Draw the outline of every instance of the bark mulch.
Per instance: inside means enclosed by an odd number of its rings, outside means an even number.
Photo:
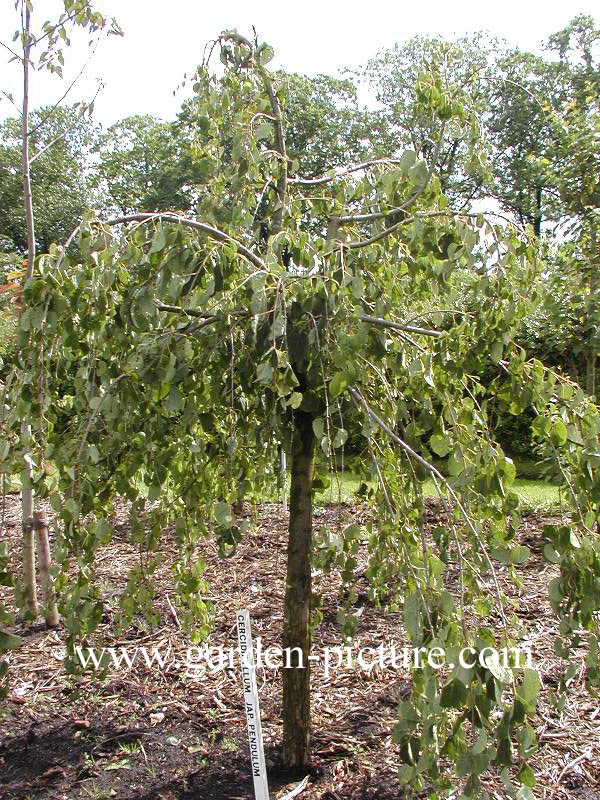
[[[133,666],[110,670],[104,679],[90,673],[74,679],[63,670],[64,630],[48,631],[41,626],[17,624],[13,631],[25,638],[22,647],[10,653],[10,694],[0,713],[0,800],[87,798],[129,800],[179,800],[204,797],[208,800],[248,800],[253,796],[239,671],[226,668],[200,677],[186,671],[186,651],[189,645],[169,590],[177,546],[174,535],[165,537],[157,579],[159,588],[156,604],[161,623],[152,631],[141,618],[119,639],[114,633],[114,616],[128,570],[137,563],[137,548],[126,541],[126,507],[115,509],[119,534],[99,555],[98,572],[103,584],[107,613],[95,640],[102,646],[159,648],[161,654],[172,648],[165,668],[149,668],[139,654]],[[388,669],[339,668],[326,679],[321,663],[312,669],[313,757],[308,784],[298,796],[302,800],[389,800],[405,797],[397,782],[398,750],[391,737],[398,703],[410,690],[410,673]],[[540,746],[532,764],[537,776],[536,798],[563,800],[600,800],[600,701],[589,696],[584,688],[584,666],[571,681],[569,701],[561,713],[550,704],[550,693],[561,671],[551,645],[557,625],[548,602],[546,587],[556,569],[541,558],[543,514],[525,517],[519,538],[532,549],[521,590],[514,587],[501,567],[498,573],[516,613],[529,631],[535,667],[541,670],[544,690],[535,724]],[[209,645],[236,647],[235,609],[249,608],[255,637],[261,635],[264,646],[281,643],[287,515],[274,503],[256,509],[252,530],[233,557],[222,561],[213,542],[200,541],[216,617]],[[271,798],[282,797],[304,777],[307,770],[293,774],[279,769],[281,675],[278,670],[262,669],[258,680]],[[366,582],[357,606],[359,622],[354,652],[361,646],[403,646],[401,616],[376,610],[366,599]],[[342,644],[336,616],[339,583],[315,575],[315,589],[323,592],[324,619],[314,635],[314,651]],[[20,532],[18,497],[10,496],[3,535],[8,538],[15,567],[19,564]],[[339,524],[339,509],[329,507],[316,510],[315,527]],[[345,521],[359,521],[368,513],[360,506],[342,508]],[[507,797],[501,783],[490,777],[487,787],[496,800]],[[428,511],[428,524],[444,524],[444,513],[432,504]]]

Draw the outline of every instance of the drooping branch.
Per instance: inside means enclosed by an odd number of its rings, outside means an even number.
[[[385,158],[380,158],[367,161],[347,167],[332,175],[321,176],[317,178],[307,179],[295,176],[289,178],[289,182],[293,184],[309,186],[315,186],[324,185],[332,181],[361,170],[365,170],[373,166],[401,163],[399,159]]]
[[[273,122],[275,133],[275,141],[274,150],[278,154],[280,163],[280,170],[276,185],[276,189],[278,201],[274,214],[270,234],[275,236],[283,230],[283,217],[286,200],[288,180],[288,161],[287,156],[284,117],[280,101],[273,87],[273,83],[270,75],[261,62],[262,47],[257,47],[245,37],[232,30],[219,37],[219,41],[229,41],[246,49],[248,54],[243,63],[244,68],[253,64],[262,82],[270,102],[272,117],[267,117]]]
[[[288,169],[283,114],[280,102],[273,88],[272,82],[266,70],[261,67],[260,73],[267,92],[275,119],[274,125],[276,138],[274,147],[280,156],[280,172],[276,186],[278,204],[273,216],[272,235],[280,233],[283,226],[283,216],[287,193]]]
[[[87,68],[96,51],[97,43],[78,73],[57,101],[52,106],[37,124],[30,129],[29,134],[30,137],[38,131],[52,116],[54,112],[61,104],[77,83]],[[90,105],[94,102],[102,86],[101,82]]]
[[[187,315],[185,316],[195,317],[203,319],[207,319],[213,317],[214,315],[207,312],[201,311],[199,309],[163,304],[157,304],[157,310],[166,312]]]
[[[134,222],[144,222],[159,221],[174,224],[179,224],[200,231],[214,240],[235,247],[240,254],[261,271],[268,271],[265,263],[250,250],[237,240],[217,228],[202,222],[171,213],[159,212],[155,213],[145,212],[139,212],[108,220],[107,224],[112,226]]]
[[[430,166],[422,185],[402,204],[394,210],[400,213],[411,207],[424,192],[428,185],[433,175],[440,153],[444,135],[444,126],[442,123],[439,139],[432,157]],[[358,249],[372,244],[386,237],[405,224],[408,220],[402,219],[374,236],[364,240],[360,240],[353,242],[345,242],[339,246],[342,246],[349,249]]]
[[[363,314],[358,317],[361,321],[381,327],[411,333],[419,334],[434,337],[440,337],[444,334],[442,332],[434,329],[428,329],[387,320],[377,317]]]
[[[2,94],[14,107],[18,113],[20,116],[23,110],[19,108],[19,107],[15,102],[12,96],[4,90],[0,89],[0,94]]]
[[[22,61],[23,57],[16,53],[12,48],[7,45],[2,41],[0,41],[0,46],[4,47],[13,57],[14,58],[10,60],[12,61],[14,59]]]
[[[340,225],[344,225],[359,222],[366,222],[375,221],[392,216],[405,210],[405,205],[390,208],[384,212],[377,212],[353,215],[330,216],[329,219],[335,220]],[[437,211],[419,212],[414,214],[409,218],[402,219],[404,223],[418,219],[448,216],[462,216],[469,217],[478,216],[478,213],[464,214],[447,210],[435,210]]]
[[[494,566],[485,547],[480,535],[474,526],[466,510],[452,486],[437,468],[420,455],[395,433],[390,427],[369,405],[361,394],[352,387],[348,387],[347,391],[351,395],[358,407],[363,408],[366,412],[393,441],[412,459],[421,465],[429,473],[444,485],[456,504],[467,526],[477,541],[489,566],[494,583],[504,627],[507,631],[507,623],[502,602],[502,594]]]

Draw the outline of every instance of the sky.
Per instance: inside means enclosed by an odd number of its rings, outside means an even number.
[[[597,0],[575,0],[569,3],[552,0],[504,0],[500,3],[429,0],[423,3],[377,0],[359,4],[350,0],[306,0],[289,4],[282,0],[228,0],[206,3],[201,0],[96,0],[95,8],[118,19],[125,36],[103,38],[84,73],[66,99],[72,102],[93,98],[99,78],[106,84],[96,99],[94,118],[106,125],[132,114],[148,113],[166,119],[173,118],[187,93],[185,89],[173,94],[186,72],[189,76],[201,60],[205,44],[224,30],[234,28],[249,36],[254,24],[260,39],[271,43],[278,54],[272,65],[311,75],[321,72],[336,74],[341,68],[360,65],[383,49],[416,35],[440,34],[446,36],[486,30],[522,48],[539,51],[543,40],[566,25],[578,13],[590,14],[600,22]],[[65,79],[38,73],[32,77],[31,93],[33,106],[54,104],[89,57],[88,36],[80,31],[73,36],[71,47],[65,53]],[[17,64],[7,65],[9,54],[0,47],[0,89],[12,93],[19,104],[21,80]],[[9,46],[19,21],[14,10],[14,0],[0,0],[0,40]],[[39,25],[47,19],[56,20],[61,6],[59,0],[34,0],[33,20]],[[13,115],[15,110],[0,94],[0,118]]]

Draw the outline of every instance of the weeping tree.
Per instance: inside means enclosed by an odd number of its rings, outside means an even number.
[[[38,165],[33,166],[35,161],[53,147],[63,144],[73,131],[74,121],[56,110],[75,81],[57,103],[36,118],[31,113],[30,86],[34,70],[46,70],[61,77],[64,63],[64,47],[69,44],[70,31],[78,28],[86,30],[91,35],[90,46],[94,44],[95,36],[105,29],[110,33],[121,33],[115,21],[110,21],[95,10],[88,0],[64,0],[63,11],[55,21],[45,21],[37,26],[33,0],[16,0],[14,7],[20,18],[20,26],[12,38],[18,51],[3,43],[3,47],[11,55],[10,62],[16,62],[20,66],[22,83],[21,106],[17,106],[11,92],[1,89],[2,93],[20,113],[20,143],[22,194],[20,199],[24,224],[20,237],[25,254],[24,282],[30,282],[34,275],[39,236],[36,236],[36,215],[32,184],[32,171],[36,173]],[[35,543],[38,542],[39,570],[44,592],[44,616],[48,627],[56,627],[59,623],[57,608],[51,592],[50,569],[51,560],[47,521],[44,513],[35,510],[32,481],[34,467],[30,447],[31,421],[26,412],[21,419],[21,453],[24,466],[20,471],[22,478],[23,588],[25,608],[29,617],[36,618],[38,614]],[[44,135],[57,118],[62,121],[61,130],[55,132],[43,146],[39,146],[40,130]],[[80,105],[80,114],[84,113],[88,106]]]
[[[71,647],[91,637],[103,614],[102,597],[94,576],[95,553],[112,538],[111,513],[117,494],[130,502],[129,538],[141,552],[120,601],[119,623],[126,628],[136,609],[155,619],[153,582],[163,531],[170,525],[180,546],[172,581],[182,617],[196,638],[208,634],[211,611],[203,599],[202,537],[214,535],[224,557],[233,554],[249,523],[232,512],[241,490],[258,496],[272,477],[276,449],[283,443],[292,463],[283,645],[292,649],[291,667],[283,670],[283,761],[286,766],[308,765],[311,745],[309,653],[316,606],[311,585],[311,565],[340,571],[340,616],[345,634],[353,634],[358,553],[367,552],[371,600],[403,614],[405,634],[414,647],[443,647],[453,667],[440,671],[423,662],[414,672],[411,696],[400,704],[394,739],[399,745],[401,782],[436,792],[459,782],[466,796],[476,796],[487,769],[501,772],[509,793],[532,798],[533,773],[526,763],[536,744],[531,721],[540,682],[535,670],[482,659],[469,668],[459,665],[458,650],[471,646],[474,654],[518,643],[524,633],[511,616],[498,571],[515,579],[530,552],[516,541],[520,501],[511,488],[516,468],[488,432],[487,388],[475,378],[491,360],[498,366],[496,401],[514,415],[533,407],[536,436],[557,458],[573,507],[570,526],[547,529],[546,557],[560,569],[548,589],[561,623],[557,651],[567,660],[574,644],[587,643],[587,679],[598,680],[597,613],[600,606],[599,487],[596,469],[600,422],[595,406],[575,387],[531,360],[513,342],[537,273],[535,243],[478,215],[451,212],[434,169],[448,122],[474,129],[462,87],[444,84],[435,67],[420,76],[417,89],[423,112],[441,119],[430,164],[409,150],[395,158],[368,161],[313,178],[300,177],[287,153],[285,93],[267,70],[272,48],[227,32],[214,44],[226,69],[218,79],[205,64],[196,75],[197,158],[207,179],[198,189],[198,216],[139,213],[105,221],[89,213],[76,231],[78,260],[60,246],[38,260],[39,271],[24,289],[28,306],[19,325],[24,365],[4,419],[7,428],[24,414],[34,421],[34,487],[57,510],[57,592]],[[363,436],[360,470],[374,481],[372,523],[342,527],[314,542],[312,524],[313,490],[336,476],[350,428]],[[431,478],[449,512],[448,526],[425,534],[423,483]],[[478,303],[462,314],[444,303],[457,276],[466,269],[475,276]]]

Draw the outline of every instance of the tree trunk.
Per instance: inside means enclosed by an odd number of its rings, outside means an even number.
[[[23,519],[22,523],[23,541],[23,581],[26,611],[35,619],[38,615],[38,609],[35,564],[35,540],[33,532],[32,516],[33,508],[33,495],[31,489],[22,489],[22,511]],[[24,425],[22,429],[24,435],[29,432],[27,425],[27,430],[23,431]]]
[[[312,416],[304,412],[295,412],[291,468],[290,508],[286,587],[284,613],[284,648],[290,648],[289,668],[283,668],[283,752],[282,759],[284,767],[300,767],[308,764],[310,757],[311,736],[310,719],[310,663],[308,659],[310,647],[311,565],[310,561],[312,538],[312,490],[315,444],[315,438],[312,426]]]
[[[59,617],[51,582],[50,573],[51,559],[49,541],[48,520],[44,512],[37,511],[33,515],[33,527],[36,531],[39,551],[39,562],[40,582],[42,587],[44,607],[44,617],[48,627],[58,627],[59,623]]]
[[[21,426],[23,448],[25,477],[28,484],[22,490],[23,563],[25,600],[28,612],[36,618],[38,614],[35,568],[35,541],[33,531],[33,510],[32,469],[30,456],[31,428],[27,420],[23,420]],[[30,9],[26,4],[25,15],[23,53],[23,109],[22,132],[22,165],[24,196],[24,204],[27,229],[28,253],[25,283],[33,277],[35,254],[35,243],[34,220],[31,187],[29,153],[29,62],[31,46],[30,35]]]

